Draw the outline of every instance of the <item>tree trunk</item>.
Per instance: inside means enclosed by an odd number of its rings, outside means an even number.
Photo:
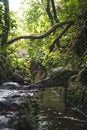
[[[3,0],[4,8],[4,23],[2,31],[2,36],[1,47],[5,45],[7,42],[9,30],[9,20],[10,22],[9,15],[9,0]]]
[[[46,11],[50,20],[51,24],[53,25],[54,24],[54,20],[52,14],[50,10],[50,0],[47,0],[47,4]]]
[[[59,21],[57,17],[57,15],[55,5],[54,0],[51,0],[53,12],[55,22],[58,23]]]

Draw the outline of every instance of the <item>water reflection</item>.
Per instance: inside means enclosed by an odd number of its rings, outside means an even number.
[[[60,97],[58,93],[57,93],[53,90],[51,89],[49,89],[44,91],[39,92],[34,96],[36,96],[35,98],[39,99],[38,102],[39,102],[40,110],[38,116],[38,118],[36,118],[37,122],[37,130],[87,130],[87,121],[85,119],[81,119],[81,116],[79,115],[77,115],[71,111],[67,111],[64,109],[64,105],[63,98]],[[38,97],[40,98],[37,98]]]

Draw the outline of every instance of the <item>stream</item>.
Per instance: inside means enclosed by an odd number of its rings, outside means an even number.
[[[11,82],[6,82],[8,83],[3,83],[0,87],[0,130],[87,130],[87,119],[85,119],[85,117],[81,115],[76,112],[70,110],[66,110],[64,106],[64,102],[63,97],[59,96],[61,95],[56,90],[56,88],[50,88],[38,90],[36,89],[30,90],[29,91],[27,86],[21,86],[17,83]]]

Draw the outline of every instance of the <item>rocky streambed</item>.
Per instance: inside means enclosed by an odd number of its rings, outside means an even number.
[[[7,82],[0,85],[0,130],[71,130],[78,130],[76,129],[82,130],[86,130],[87,128],[87,118],[85,113],[81,111],[75,106],[72,108],[74,106],[71,106],[70,110],[69,108],[65,109],[64,99],[64,95],[61,95],[60,92],[59,88],[65,88],[68,84],[69,86],[68,81],[69,81],[71,76],[73,76],[71,80],[72,80],[72,85],[75,84],[74,80],[77,74],[77,71],[67,70],[69,71],[65,70],[58,73],[54,73],[50,75],[45,79],[39,81],[35,83],[33,83],[29,85],[19,85],[18,83],[12,82]],[[73,92],[77,91],[76,96],[77,106],[79,107],[78,98],[80,95],[78,92],[79,89],[78,89]],[[83,101],[86,107],[86,100],[82,100],[81,98],[81,101]],[[72,95],[71,94],[72,98],[70,97],[68,98],[74,99],[73,94]],[[86,94],[85,92],[86,92],[84,88],[83,92]]]
[[[24,90],[25,88],[25,86],[21,86],[17,83],[11,82],[6,82],[8,83],[3,83],[0,87],[0,130],[14,130],[18,122],[19,118],[19,110],[21,106],[21,100],[27,97],[29,97],[33,96],[34,91],[37,91],[35,90],[31,90],[33,91],[28,90]]]

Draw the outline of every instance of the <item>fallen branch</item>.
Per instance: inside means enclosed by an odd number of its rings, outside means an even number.
[[[55,25],[45,33],[40,35],[34,36],[35,35],[22,36],[17,37],[11,40],[6,43],[7,45],[11,44],[16,41],[23,39],[28,39],[32,40],[45,38],[46,37],[52,33],[56,31],[56,29],[64,25],[68,25],[66,24],[71,25],[73,24],[73,21],[64,21],[60,23],[58,23]],[[62,36],[64,34],[63,32]],[[65,32],[66,32],[66,31],[65,30]]]

